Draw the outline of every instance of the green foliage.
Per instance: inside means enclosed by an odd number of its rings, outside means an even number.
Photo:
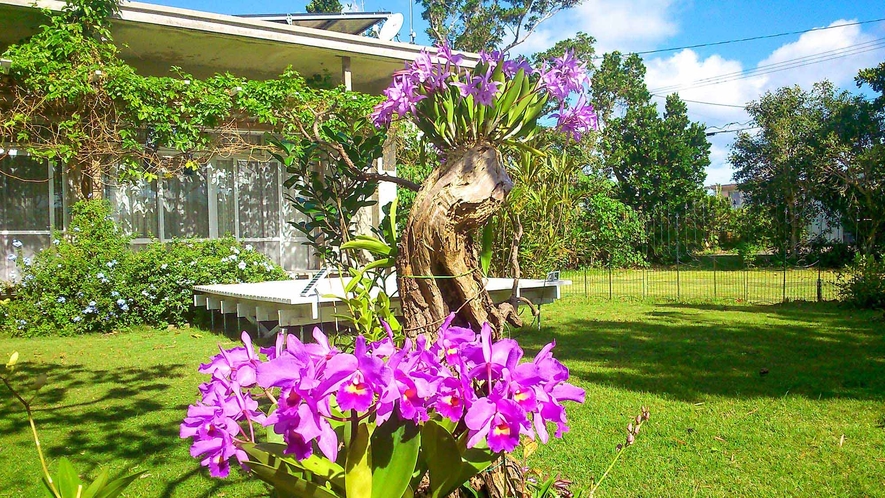
[[[342,13],[342,4],[337,0],[311,0],[305,7],[305,11],[309,13]]]
[[[324,135],[331,138],[327,141],[320,137],[305,139],[298,143],[284,140],[273,142],[279,149],[271,154],[285,166],[290,176],[283,185],[295,191],[294,195],[286,194],[294,209],[305,215],[306,221],[290,222],[292,226],[305,235],[307,243],[326,264],[342,265],[346,268],[353,268],[358,260],[340,252],[339,248],[353,238],[359,211],[377,203],[372,198],[377,190],[378,181],[367,175],[367,171],[382,154],[386,133],[377,130],[364,119],[356,121],[345,130],[326,125],[322,129]]]
[[[396,199],[389,205],[385,206],[386,216],[380,229],[376,230],[378,237],[358,235],[341,246],[341,251],[364,252],[372,255],[373,261],[357,269],[348,269],[352,279],[343,287],[346,295],[340,297],[348,307],[349,314],[341,317],[354,325],[356,333],[364,336],[371,342],[385,339],[389,333],[393,334],[394,342],[399,344],[404,337],[401,326],[386,291],[387,283],[392,281],[395,264],[398,254],[397,204]]]
[[[839,285],[840,300],[861,308],[885,309],[885,261],[872,255],[858,255],[855,260],[842,274]]]
[[[634,210],[613,197],[606,191],[600,191],[586,198],[578,223],[572,234],[576,256],[571,268],[603,265],[621,268],[645,266],[643,255],[637,250],[645,233],[642,221]]]
[[[611,118],[603,132],[601,147],[604,156],[603,166],[617,181],[616,191],[623,202],[640,212],[650,213],[657,209],[676,209],[692,203],[703,196],[702,183],[705,176],[705,169],[709,164],[709,143],[706,138],[703,124],[688,120],[686,105],[674,94],[667,97],[663,118],[658,113],[657,106],[649,100],[628,107],[623,117]]]
[[[117,10],[117,2],[106,0],[70,0],[62,13],[46,11],[47,20],[36,35],[7,49],[1,56],[12,61],[8,77],[0,81],[0,93],[12,96],[12,106],[0,121],[0,140],[32,155],[61,161],[96,178],[113,165],[124,164],[131,175],[152,178],[161,173],[193,166],[216,153],[250,153],[256,146],[240,139],[237,123],[261,124],[284,138],[301,137],[317,122],[335,130],[368,113],[377,99],[339,89],[325,89],[319,80],[308,81],[289,68],[278,78],[260,82],[221,73],[201,81],[174,67],[169,77],[141,76],[120,58],[108,28],[108,16]],[[157,153],[160,148],[177,151],[170,157]]]
[[[263,255],[229,237],[204,241],[186,240],[167,243],[154,242],[142,251],[132,251],[129,245],[130,238],[122,233],[111,219],[109,204],[103,201],[83,201],[73,205],[71,222],[67,234],[56,233],[52,244],[36,255],[33,261],[20,258],[21,279],[16,298],[7,304],[6,327],[16,335],[32,336],[67,335],[111,331],[137,324],[160,326],[185,323],[193,319],[192,286],[198,284],[248,282],[287,279],[287,274]]]
[[[814,192],[821,171],[828,159],[821,153],[820,134],[827,112],[828,102],[834,95],[833,85],[826,83],[817,83],[809,93],[796,86],[782,88],[773,93],[768,91],[760,100],[748,104],[747,111],[761,130],[759,134],[739,133],[733,145],[730,160],[735,168],[735,177],[750,209],[763,213],[771,223],[772,231],[767,234],[792,256],[797,255],[808,226],[818,213]]]
[[[553,0],[541,2],[523,2],[511,0],[456,0],[452,1],[436,0],[421,0],[421,5],[424,9],[421,15],[429,24],[426,32],[430,38],[440,43],[447,41],[456,49],[475,52],[485,49],[497,48],[505,52],[521,43],[534,32],[538,25],[558,12],[580,4],[582,0]],[[513,38],[505,39],[508,34]]]
[[[486,143],[495,146],[502,144],[519,145],[531,140],[538,132],[538,120],[542,115],[548,100],[548,93],[540,90],[540,78],[535,75],[527,75],[522,68],[512,78],[504,75],[503,64],[499,64],[492,70],[490,80],[499,84],[499,90],[491,100],[491,107],[477,102],[473,95],[462,97],[459,88],[454,85],[448,85],[443,89],[432,93],[416,103],[417,113],[414,123],[423,134],[425,139],[441,150],[454,150],[478,143]],[[480,63],[472,71],[472,75],[485,76],[489,71],[488,64]]]

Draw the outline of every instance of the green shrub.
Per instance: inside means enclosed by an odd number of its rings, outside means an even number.
[[[839,281],[840,300],[862,308],[885,308],[885,262],[870,255],[864,256],[858,255],[853,263],[844,270]]]
[[[137,324],[164,326],[169,323],[180,324],[193,319],[192,286],[196,284],[251,282],[286,279],[286,273],[260,253],[230,238],[201,241],[187,240],[166,243],[154,242],[141,251],[132,251],[130,240],[113,222],[109,205],[104,200],[75,203],[69,228],[65,234],[55,233],[51,245],[31,259],[16,256],[21,276],[15,298],[4,305],[5,316],[4,327],[14,335],[28,336],[67,335],[111,331]]]

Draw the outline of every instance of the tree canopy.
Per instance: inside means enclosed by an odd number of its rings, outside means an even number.
[[[481,50],[498,49],[505,52],[522,43],[536,30],[539,25],[561,11],[579,5],[583,0],[420,0],[423,8],[422,16],[429,24],[426,33],[438,43],[448,42],[454,49],[477,52]]]

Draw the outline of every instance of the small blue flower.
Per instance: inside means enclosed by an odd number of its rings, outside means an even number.
[[[116,267],[117,261],[115,260],[113,260],[108,262],[107,261],[106,266],[109,268],[113,268],[115,265]]]
[[[123,311],[128,311],[129,309],[129,308],[128,304],[124,304],[120,306],[120,309]]]
[[[251,244],[247,244],[245,247],[246,252],[247,251],[251,251],[253,250],[253,246]]]
[[[23,243],[20,240],[14,239],[12,243],[13,247],[18,248],[19,248],[23,247]]]
[[[159,267],[163,270],[167,269],[168,265],[168,264],[165,263],[163,264]]]
[[[100,273],[97,273],[96,278],[100,279],[104,279],[106,278],[104,274],[102,272],[98,272]]]
[[[125,305],[126,305],[126,300],[122,298],[121,298],[116,301],[116,304],[121,307]]]
[[[12,253],[7,256],[7,260],[10,261],[16,261],[17,259],[17,255],[13,253]]]
[[[82,319],[83,318],[79,315],[77,315],[72,318],[72,321],[76,323],[76,322],[80,322]]]
[[[238,268],[241,270],[245,270],[246,266],[246,262],[242,261],[238,264]]]
[[[31,258],[27,257],[26,256],[23,260],[25,266],[30,266],[32,265],[32,261]]]
[[[81,231],[79,227],[74,227],[73,230],[75,232],[79,232]]]
[[[115,291],[112,291],[111,294],[112,297],[118,297],[120,296],[119,292]]]
[[[60,296],[57,298],[57,302],[60,304],[64,304],[66,302],[66,298],[64,296]]]
[[[58,246],[60,244],[60,240],[58,239],[53,239],[52,243],[56,246]]]

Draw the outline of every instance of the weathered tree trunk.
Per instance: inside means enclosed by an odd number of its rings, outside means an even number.
[[[403,310],[405,333],[411,337],[424,333],[433,335],[450,312],[458,314],[455,323],[476,328],[488,321],[499,332],[506,322],[521,327],[521,322],[512,303],[495,304],[485,289],[474,234],[497,212],[512,187],[512,182],[493,147],[486,145],[478,145],[465,150],[452,151],[424,183],[418,193],[402,237],[397,265],[398,283]]]

